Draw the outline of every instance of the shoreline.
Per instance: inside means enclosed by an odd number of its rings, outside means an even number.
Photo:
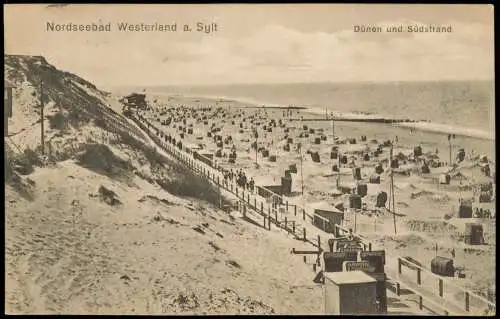
[[[435,133],[445,135],[452,134],[459,136],[487,141],[495,141],[495,133],[485,131],[470,127],[460,127],[456,125],[432,122],[379,114],[375,114],[361,111],[355,112],[344,112],[333,110],[326,110],[327,116],[335,116],[337,121],[346,121],[384,124],[388,124],[399,127],[404,129]],[[146,96],[148,95],[162,97],[167,97],[200,100],[207,100],[208,102],[225,103],[234,103],[239,104],[231,108],[268,109],[299,110],[308,115],[315,116],[319,120],[328,120],[317,116],[325,116],[325,110],[318,107],[291,106],[287,106],[275,103],[269,103],[261,102],[250,99],[229,97],[227,96],[206,96],[183,94],[177,94],[162,92],[145,92]]]

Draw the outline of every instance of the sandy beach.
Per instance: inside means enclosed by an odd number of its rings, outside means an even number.
[[[152,113],[145,112],[152,122],[172,119],[171,125],[157,125],[162,131],[181,141],[185,147],[201,148],[203,152],[215,154],[218,148],[213,138],[207,138],[207,132],[211,131],[225,139],[231,135],[233,143],[223,146],[222,153],[229,153],[234,144],[237,155],[236,164],[230,164],[227,159],[214,157],[217,164],[227,170],[241,168],[250,176],[254,177],[257,185],[278,184],[286,169],[293,163],[298,167],[298,173],[293,175],[292,189],[295,196],[289,197],[290,201],[306,206],[319,202],[326,202],[333,205],[341,204],[349,208],[349,195],[342,193],[336,185],[352,188],[357,185],[352,175],[352,166],[360,167],[362,180],[368,184],[368,194],[362,199],[368,208],[366,212],[357,216],[355,225],[352,215],[347,214],[346,226],[353,228],[373,241],[390,256],[410,256],[427,266],[436,255],[452,258],[451,251],[455,251],[454,264],[464,269],[465,279],[452,279],[456,284],[470,289],[483,295],[495,295],[495,274],[484,270],[495,266],[495,219],[472,218],[468,219],[458,218],[459,199],[474,199],[480,184],[493,181],[480,170],[480,155],[486,155],[492,176],[495,171],[493,141],[458,136],[453,142],[452,161],[456,164],[454,168],[449,166],[449,147],[446,135],[417,130],[411,131],[383,124],[334,122],[335,139],[332,143],[332,123],[328,121],[294,121],[290,119],[321,117],[306,110],[293,110],[291,116],[283,116],[286,110],[275,108],[265,109],[246,104],[212,99],[156,96],[148,97],[152,102]],[[397,234],[394,234],[393,218],[391,212],[380,213],[376,218],[368,211],[374,207],[377,195],[381,190],[389,193],[390,179],[387,170],[389,149],[385,148],[377,157],[371,155],[368,160],[362,159],[362,154],[373,152],[384,140],[394,139],[398,135],[393,154],[400,159],[401,164],[394,177]],[[466,245],[463,240],[465,225],[469,221],[483,224],[486,245],[479,246]],[[337,146],[339,154],[345,154],[354,165],[339,165],[336,159],[330,159],[331,146]],[[252,136],[252,128],[258,128],[258,147],[269,149],[269,157],[264,157],[261,151],[257,153],[258,168],[256,168],[256,151],[250,146],[255,140]],[[369,183],[368,178],[374,174],[374,167],[381,163],[384,170],[380,175],[380,184]],[[300,142],[303,146],[303,172],[304,196],[301,196],[300,154],[296,145]],[[441,162],[439,167],[430,167],[430,173],[421,173],[422,160]],[[478,204],[477,197],[473,206],[484,207],[496,215],[494,202]],[[468,154],[462,162],[456,163],[456,152],[463,147]],[[439,182],[439,176],[446,173],[452,177],[448,185]],[[414,159],[413,153],[416,146],[421,147],[424,158]],[[318,152],[321,162],[316,164],[306,152]],[[213,115],[219,107],[216,117],[211,117],[209,112],[202,113],[201,108],[211,106]],[[206,116],[205,120],[195,120],[189,116],[190,112]],[[288,138],[293,138],[290,151],[283,150]],[[192,128],[192,134],[183,133],[181,127]],[[332,165],[342,166],[338,172],[333,172]],[[348,144],[348,138],[356,138],[356,144]],[[309,133],[309,137],[299,137],[303,131]],[[269,160],[272,155],[276,155],[276,163]],[[361,135],[366,135],[366,141],[361,141]],[[320,139],[320,144],[316,144],[315,138]]]

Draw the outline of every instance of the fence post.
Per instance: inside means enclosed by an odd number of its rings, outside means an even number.
[[[288,232],[287,221],[287,217],[285,217],[284,220],[284,227],[287,232]]]
[[[297,214],[297,207],[298,206],[294,205],[294,216],[298,215]]]
[[[238,198],[238,187],[236,187],[236,195]]]
[[[266,217],[267,216],[263,215],[263,227],[266,228]]]
[[[295,221],[292,222],[292,228],[294,236],[295,234]]]
[[[254,200],[254,209],[257,210],[257,201],[255,197]]]
[[[470,295],[468,291],[465,291],[465,309],[468,313],[470,310]]]
[[[372,250],[372,245],[371,241],[368,245],[368,248],[371,253]]]
[[[286,201],[286,210],[288,213],[289,204],[288,206],[288,201]]]
[[[421,285],[421,270],[419,267],[417,270],[417,284],[420,285]]]
[[[400,296],[401,292],[401,290],[400,283],[398,282],[396,282],[396,292],[397,296]]]
[[[443,287],[444,289],[443,281],[440,277],[438,280],[439,280],[439,296],[442,297],[443,297],[444,292],[443,289],[444,291]]]
[[[321,242],[320,235],[317,236],[318,246],[318,250],[321,250]]]
[[[263,213],[263,202],[261,202],[261,213]]]
[[[276,225],[279,227],[278,220],[278,216],[277,209],[274,210],[275,216]]]
[[[268,207],[268,227],[270,231],[271,228],[271,210],[269,206]]]
[[[250,203],[250,195],[251,194],[247,193],[247,201],[249,205]]]
[[[246,217],[246,210],[247,206],[243,203],[242,202],[243,210],[243,217],[247,218]]]
[[[305,210],[305,209],[303,209],[303,220],[305,220],[305,215],[306,217]]]
[[[402,265],[401,260],[402,259],[398,258],[398,273],[401,274],[402,274]]]
[[[303,240],[306,241],[307,240],[306,235],[306,228],[303,228]]]
[[[420,294],[419,299],[419,309],[422,310],[423,310],[423,298]]]

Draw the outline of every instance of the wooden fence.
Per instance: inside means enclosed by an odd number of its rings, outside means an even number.
[[[224,180],[222,168],[206,164],[212,159],[200,160],[204,155],[197,153],[195,158],[194,153],[189,154],[183,148],[173,144],[172,139],[168,143],[166,134],[161,134],[154,124],[144,117],[140,115],[132,114],[131,119],[164,151],[197,174],[206,179],[214,186],[218,189],[226,191],[231,196],[236,198],[241,203],[239,206],[241,211],[246,213],[251,211],[258,215],[262,220],[263,227],[270,230],[272,224],[297,238],[307,242],[320,249],[327,246],[327,238],[321,239],[321,235],[312,236],[308,233],[306,224],[310,224],[312,217],[304,208],[294,204],[290,204],[288,200],[282,196],[266,189],[270,197],[278,198],[279,202],[274,200],[270,201],[267,198],[260,196],[254,192],[238,186],[234,181],[228,181]]]
[[[413,283],[420,287],[424,286],[432,289],[435,295],[441,297],[443,302],[447,302],[455,305],[467,313],[478,315],[483,315],[489,312],[496,312],[496,305],[492,302],[481,296],[469,291],[463,287],[461,287],[454,283],[450,279],[434,274],[429,270],[407,259],[399,257],[398,260],[398,273],[400,276],[404,274],[403,271],[405,268],[405,276],[408,271]]]

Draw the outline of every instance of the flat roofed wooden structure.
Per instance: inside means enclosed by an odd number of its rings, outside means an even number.
[[[331,205],[326,202],[316,202],[308,205],[313,209],[313,224],[317,227],[328,233],[334,233],[335,229],[334,225],[342,225],[342,221],[344,218],[344,213],[332,205]]]
[[[376,290],[377,280],[368,275],[362,271],[349,271],[343,272],[325,273],[325,286],[324,290],[325,304],[325,314],[330,315],[374,315],[378,313],[377,293]]]

